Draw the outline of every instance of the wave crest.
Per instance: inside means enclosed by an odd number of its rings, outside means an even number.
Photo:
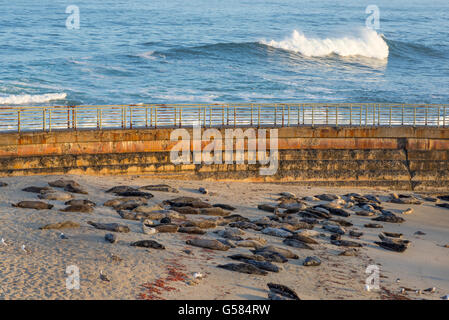
[[[0,105],[23,105],[35,103],[42,103],[51,101],[56,100],[63,100],[67,97],[67,93],[48,93],[50,94],[32,95],[12,95],[5,97],[0,97]]]
[[[370,58],[385,59],[389,56],[389,47],[383,38],[376,31],[369,29],[363,29],[358,37],[327,38],[323,39],[317,38],[308,38],[301,32],[295,30],[291,36],[281,41],[272,40],[268,42],[263,40],[259,43],[269,46],[295,52],[310,57],[321,57],[335,54],[346,57],[349,56],[362,56]]]

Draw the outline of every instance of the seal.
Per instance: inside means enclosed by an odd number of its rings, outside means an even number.
[[[95,210],[89,205],[71,205],[67,207],[61,210],[61,211],[66,212],[74,212],[87,213],[91,213]]]
[[[255,249],[257,250],[252,250],[251,252],[258,256],[264,257],[265,261],[273,262],[284,263],[288,262],[288,259],[280,253],[271,251],[266,251],[259,249]]]
[[[321,265],[321,261],[318,257],[314,256],[308,256],[303,263],[304,266],[317,266]]]
[[[287,237],[291,235],[292,235],[292,233],[286,230],[276,228],[268,227],[260,231],[262,232],[262,233],[273,236],[280,237]]]
[[[384,227],[380,224],[370,223],[368,224],[364,224],[364,227],[369,228],[382,228]]]
[[[130,232],[130,231],[129,227],[125,225],[121,225],[116,223],[96,223],[91,221],[87,221],[88,224],[93,226],[94,228],[102,230],[106,230],[116,232],[126,233]]]
[[[292,259],[299,259],[299,256],[291,251],[285,248],[278,247],[270,245],[257,250],[257,252],[252,251],[254,252],[253,253],[259,254],[263,251],[269,251],[281,254],[282,255],[287,258]]]
[[[187,244],[194,246],[215,250],[226,251],[230,249],[230,247],[226,245],[217,240],[212,239],[196,238],[194,239],[190,239],[186,241],[186,245]]]
[[[180,227],[178,230],[179,233],[196,234],[201,235],[206,234],[206,231],[198,227],[192,226],[194,227]]]
[[[285,244],[292,247],[304,249],[314,250],[311,246],[301,241],[291,237],[289,237],[283,240],[284,245]]]
[[[72,194],[63,192],[55,191],[53,192],[46,192],[42,194],[39,194],[38,197],[39,199],[48,200],[54,200],[65,201],[69,200],[73,198]]]
[[[267,285],[270,291],[276,294],[278,294],[289,299],[296,300],[300,300],[300,299],[294,290],[284,285],[272,283],[268,283]]]
[[[189,206],[186,206],[182,207],[172,207],[172,211],[173,210],[179,213],[184,214],[197,215],[201,214],[201,213],[200,209],[191,207]]]
[[[372,219],[373,221],[377,221],[393,223],[401,223],[405,222],[405,219],[397,216],[392,213],[387,215],[384,214],[378,217]]]
[[[202,219],[200,220],[189,220],[182,223],[182,226],[185,227],[198,227],[202,229],[206,229],[215,228],[217,227],[217,221],[215,220],[206,219]]]
[[[228,263],[230,264],[219,265],[216,267],[232,271],[249,274],[262,275],[267,275],[268,273],[267,271],[259,269],[259,268],[251,264],[245,263]]]
[[[346,233],[346,230],[342,227],[338,225],[326,224],[327,225],[323,225],[323,229],[328,230],[328,231],[342,235]]]
[[[338,246],[351,247],[362,247],[362,243],[361,245],[360,243],[348,240],[331,240],[331,243]]]
[[[261,231],[263,228],[253,223],[244,221],[236,221],[238,222],[233,222],[229,224],[230,227],[234,227],[242,229],[251,229],[257,231]]]
[[[94,207],[97,205],[94,202],[86,199],[74,199],[76,200],[72,200],[65,202],[66,207],[67,206],[72,205],[88,205],[92,207]]]
[[[155,226],[154,225],[154,230],[155,229],[160,233],[175,233],[178,231],[179,227],[177,224],[160,224]]]
[[[230,212],[218,207],[214,207],[210,208],[201,208],[200,210],[200,214],[204,215],[213,216],[227,216],[231,213]]]
[[[314,239],[304,235],[297,233],[290,236],[289,237],[289,238],[294,239],[300,241],[304,243],[313,244],[319,244],[317,243],[319,242]]]
[[[23,189],[21,190],[25,192],[36,193],[40,194],[43,193],[55,191],[53,188],[47,187],[41,187],[31,186]]]
[[[79,224],[71,221],[66,221],[62,222],[50,224],[45,225],[40,227],[39,229],[43,230],[50,229],[58,229],[75,228],[79,228],[80,226]]]
[[[115,234],[107,233],[109,234],[105,234],[105,241],[109,242],[110,243],[115,243],[117,240],[117,236]]]
[[[70,184],[75,187],[81,187],[76,181],[72,180],[71,180],[60,179],[55,181],[49,182],[48,183],[51,187],[64,188],[68,185]]]
[[[363,237],[363,232],[359,232],[354,230],[350,230],[349,235],[351,236],[349,237],[360,238],[362,235]]]
[[[115,186],[105,191],[107,193],[118,193],[130,191],[139,191],[136,188],[128,186]]]
[[[137,241],[130,244],[130,246],[142,247],[156,249],[161,250],[165,250],[165,246],[164,246],[156,241],[152,240],[140,240],[142,241]]]
[[[138,191],[136,191],[132,191],[119,192],[115,194],[118,196],[125,197],[142,197],[146,199],[149,199],[154,197],[154,195],[148,192]]]
[[[141,187],[138,189],[149,191],[155,191],[166,192],[175,193],[179,193],[179,191],[175,188],[165,184],[160,184],[156,185],[149,185]]]
[[[213,206],[197,198],[191,197],[179,197],[174,199],[169,200],[165,200],[163,203],[167,205],[169,205],[173,207],[184,207],[189,206],[193,208],[209,208]]]
[[[260,255],[252,254],[240,253],[242,254],[235,254],[227,257],[234,260],[244,261],[247,260],[262,261],[266,261],[266,258]]]
[[[277,273],[280,271],[280,268],[272,263],[267,261],[260,261],[249,259],[241,259],[240,261],[244,262],[245,263],[250,264],[262,270]]]
[[[270,212],[274,212],[276,210],[276,206],[268,204],[259,204],[258,207],[258,209],[263,211]]]
[[[231,205],[218,203],[219,204],[214,204],[213,207],[217,207],[221,208],[225,210],[232,211],[236,210],[236,208],[232,206]]]
[[[72,183],[68,183],[64,188],[65,191],[73,193],[82,194],[88,194],[88,192],[82,188],[77,184]]]
[[[30,209],[41,210],[52,209],[54,206],[51,204],[46,203],[39,201],[22,201],[16,204],[12,204],[13,207],[25,208]]]
[[[124,204],[124,203],[131,202],[136,203],[136,205],[132,208],[123,208],[123,209],[131,210],[138,207],[139,206],[148,204],[148,200],[142,197],[123,197],[121,198],[117,198],[110,200],[106,201],[103,205],[106,206],[116,208]],[[122,209],[122,208],[118,208],[118,209]]]

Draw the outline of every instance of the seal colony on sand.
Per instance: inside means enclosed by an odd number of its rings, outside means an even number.
[[[208,286],[208,278],[214,277],[244,282],[248,273],[267,292],[264,298],[275,299],[299,299],[326,288],[337,290],[326,273],[347,272],[347,280],[339,286],[352,286],[364,281],[366,265],[371,264],[366,252],[377,253],[387,252],[394,255],[414,254],[417,237],[428,237],[428,231],[420,233],[409,231],[409,221],[421,214],[420,206],[430,206],[445,213],[446,208],[441,206],[447,198],[443,193],[435,196],[414,194],[364,193],[349,192],[333,193],[327,191],[299,196],[300,192],[282,191],[283,185],[248,184],[236,194],[217,192],[220,188],[213,184],[199,187],[183,188],[183,182],[166,181],[150,184],[142,178],[142,183],[132,180],[123,185],[114,185],[110,182],[103,186],[101,182],[112,178],[98,178],[98,184],[87,183],[88,178],[50,178],[47,186],[36,177],[28,183],[24,180],[18,188],[20,194],[11,196],[7,204],[18,216],[40,221],[30,225],[32,229],[28,232],[39,237],[40,241],[5,242],[0,246],[14,253],[24,243],[28,257],[47,250],[38,245],[44,239],[52,246],[59,246],[57,240],[67,246],[89,247],[89,252],[99,246],[105,251],[107,259],[101,266],[113,286],[120,277],[114,270],[131,261],[150,259],[146,263],[169,261],[172,266],[188,259],[192,274],[204,274],[201,278],[190,278],[169,267],[170,273],[166,279],[179,279],[188,286]],[[304,274],[309,281],[319,281],[314,290],[304,288]],[[421,288],[421,295],[430,298],[445,292],[428,292]],[[1,189],[14,194],[14,184],[9,183]],[[137,274],[130,270],[130,277],[144,278],[146,273],[141,271]],[[375,293],[365,293],[362,286],[354,298]],[[82,235],[88,235],[97,242],[88,244]],[[302,274],[300,283],[290,280]],[[326,298],[330,291],[322,291],[322,297]],[[0,235],[7,239],[15,239],[10,235]],[[352,270],[356,264],[361,270]],[[444,249],[446,242],[438,244]],[[274,283],[272,274],[278,275]],[[138,287],[149,291],[148,286]],[[244,196],[245,192],[250,192],[250,197]],[[153,296],[146,291],[146,297]],[[432,287],[439,288],[436,282]],[[406,290],[401,295],[408,295]],[[150,268],[161,268],[154,265]],[[64,229],[64,234],[58,231]]]

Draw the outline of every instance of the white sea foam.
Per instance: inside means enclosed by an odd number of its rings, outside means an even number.
[[[191,102],[199,101],[207,103],[216,102],[215,99],[219,97],[216,95],[211,94],[207,95],[187,95],[179,94],[181,95],[173,94],[168,94],[164,95],[157,95],[153,98],[157,99],[169,101],[193,101]]]
[[[67,97],[67,93],[48,93],[50,94],[32,95],[12,95],[4,97],[0,97],[0,105],[23,105],[37,103],[42,103],[51,101],[56,100],[63,100]]]
[[[149,51],[136,55],[142,58],[152,60],[156,60],[157,58],[153,55],[155,51]]]
[[[259,43],[273,47],[295,52],[310,57],[321,57],[336,54],[342,56],[362,56],[370,58],[385,59],[388,57],[389,51],[388,45],[382,37],[375,31],[367,28],[361,30],[358,36],[349,36],[338,38],[307,38],[304,34],[299,31],[295,30],[291,36],[281,41],[272,40],[268,41],[263,40]]]

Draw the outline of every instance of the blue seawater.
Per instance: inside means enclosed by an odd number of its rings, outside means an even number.
[[[379,12],[379,30],[366,29],[366,21],[370,14],[365,11],[371,1],[349,0],[344,1],[266,0],[132,0],[128,1],[46,0],[2,1],[0,16],[0,107],[15,105],[66,105],[99,104],[256,102],[361,102],[428,103],[443,104],[449,102],[449,2],[445,0],[375,0]],[[65,10],[74,4],[79,10],[79,29],[67,28],[66,23],[71,14]]]

